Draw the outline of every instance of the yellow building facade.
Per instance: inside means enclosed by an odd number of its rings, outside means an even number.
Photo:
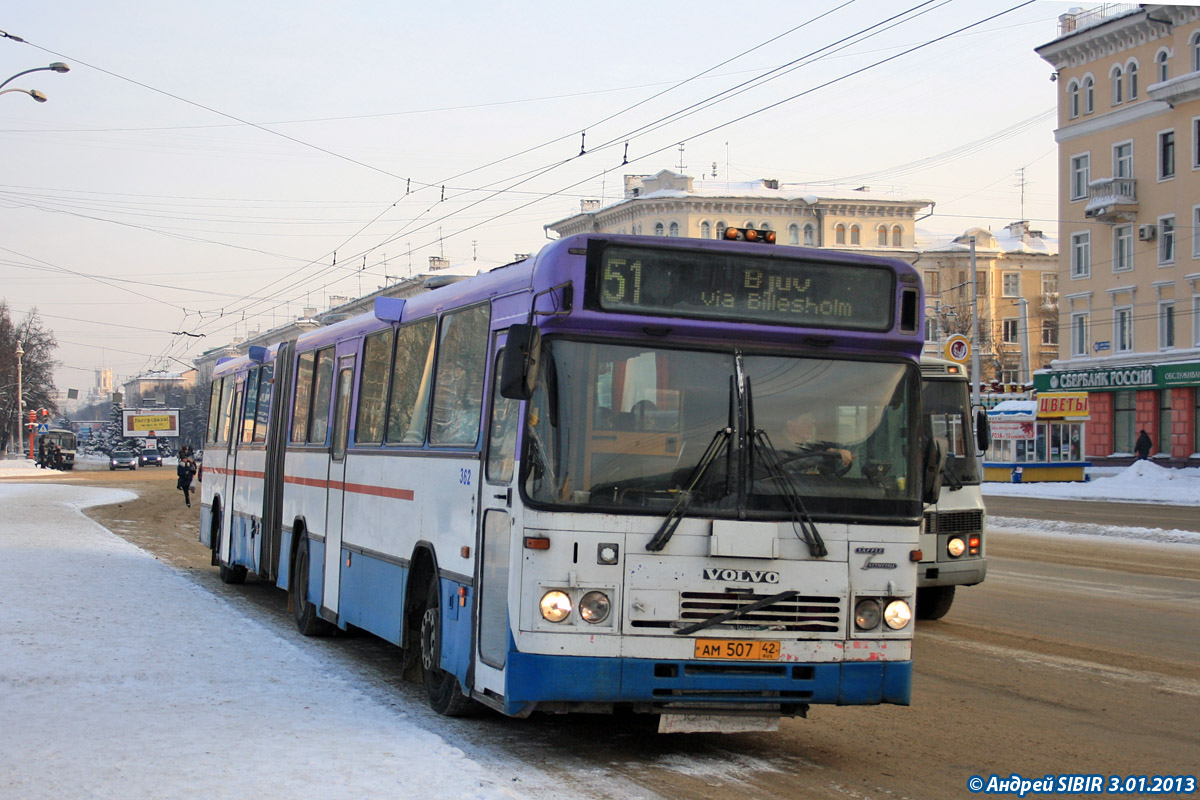
[[[1149,432],[1158,457],[1171,463],[1195,463],[1200,444],[1196,439],[1200,409],[1200,174],[1200,8],[1180,5],[1111,4],[1090,10],[1074,10],[1059,17],[1058,37],[1036,51],[1052,66],[1058,109],[1060,254],[1059,273],[1060,358],[1034,382],[1044,390],[1088,390],[1090,417],[1086,446],[1089,459],[1130,458],[1140,429]]]

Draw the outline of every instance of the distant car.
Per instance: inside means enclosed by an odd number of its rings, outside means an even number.
[[[112,453],[110,459],[110,470],[125,469],[136,470],[139,459],[132,451],[122,450],[117,450]]]
[[[159,467],[163,466],[163,462],[162,457],[158,450],[154,449],[143,449],[138,458],[138,466],[154,465]]]

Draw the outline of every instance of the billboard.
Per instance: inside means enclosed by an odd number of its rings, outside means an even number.
[[[157,409],[123,409],[123,436],[134,438],[154,438],[179,437],[179,409]]]

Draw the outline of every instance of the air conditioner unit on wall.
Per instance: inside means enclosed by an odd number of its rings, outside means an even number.
[[[1150,241],[1155,238],[1157,231],[1157,226],[1153,224],[1143,224],[1138,227],[1138,239],[1141,241]]]

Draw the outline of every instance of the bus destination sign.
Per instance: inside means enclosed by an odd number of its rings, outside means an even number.
[[[589,285],[594,307],[617,312],[733,320],[814,327],[882,331],[892,327],[895,297],[891,272],[877,267],[817,260],[732,254],[726,252],[612,245],[605,247],[594,263]]]

